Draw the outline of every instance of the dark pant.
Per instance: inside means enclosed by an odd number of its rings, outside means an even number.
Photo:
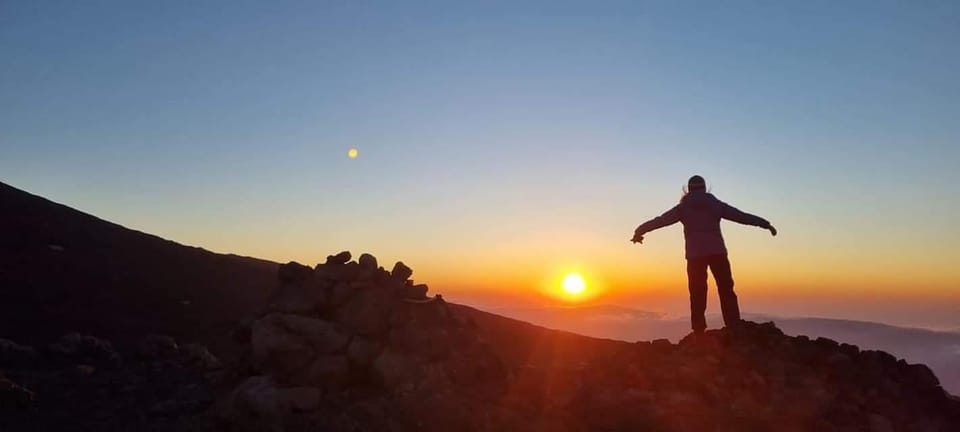
[[[693,331],[699,332],[706,329],[705,313],[707,301],[707,268],[709,267],[715,279],[720,300],[721,309],[725,325],[730,328],[740,322],[740,315],[737,298],[734,289],[734,282],[732,278],[730,263],[726,254],[719,254],[702,257],[688,258],[687,263],[688,284],[690,295],[691,317]]]

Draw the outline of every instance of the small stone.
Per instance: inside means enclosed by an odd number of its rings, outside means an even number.
[[[349,251],[343,251],[335,255],[331,255],[327,257],[326,264],[339,265],[345,264],[351,260],[352,256]]]
[[[391,272],[391,276],[395,279],[405,281],[411,277],[413,272],[411,269],[402,262],[398,261]]]

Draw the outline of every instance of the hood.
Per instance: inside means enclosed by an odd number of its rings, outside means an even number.
[[[681,202],[686,206],[696,209],[706,208],[711,206],[719,200],[713,195],[707,192],[701,191],[693,191],[684,196]]]

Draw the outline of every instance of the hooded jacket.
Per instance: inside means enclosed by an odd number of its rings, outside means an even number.
[[[742,211],[721,201],[711,194],[700,190],[692,191],[683,197],[680,203],[663,214],[644,223],[637,228],[637,233],[641,235],[659,228],[665,227],[678,222],[682,222],[684,229],[686,259],[727,253],[720,227],[721,218],[739,223],[764,228],[770,228],[770,223],[765,219]]]

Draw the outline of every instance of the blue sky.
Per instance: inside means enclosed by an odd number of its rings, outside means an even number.
[[[674,204],[688,175],[702,173],[722,199],[771,219],[784,233],[775,242],[748,228],[726,227],[748,280],[764,286],[791,283],[842,285],[846,290],[885,279],[894,291],[911,279],[928,292],[955,290],[959,208],[954,175],[960,156],[960,4],[953,2],[477,2],[54,2],[6,1],[0,11],[0,180],[129,226],[207,248],[284,260],[316,261],[335,249],[369,250],[422,265],[428,275],[451,285],[484,280],[479,262],[510,280],[524,279],[515,266],[543,267],[552,262],[576,262],[605,274],[639,261],[673,266],[682,261],[677,233],[650,236],[641,253],[622,243],[636,225]],[[610,278],[683,282],[681,273],[672,268],[661,273],[641,269]],[[356,161],[345,157],[351,146],[361,151]],[[432,271],[468,262],[462,270]]]

